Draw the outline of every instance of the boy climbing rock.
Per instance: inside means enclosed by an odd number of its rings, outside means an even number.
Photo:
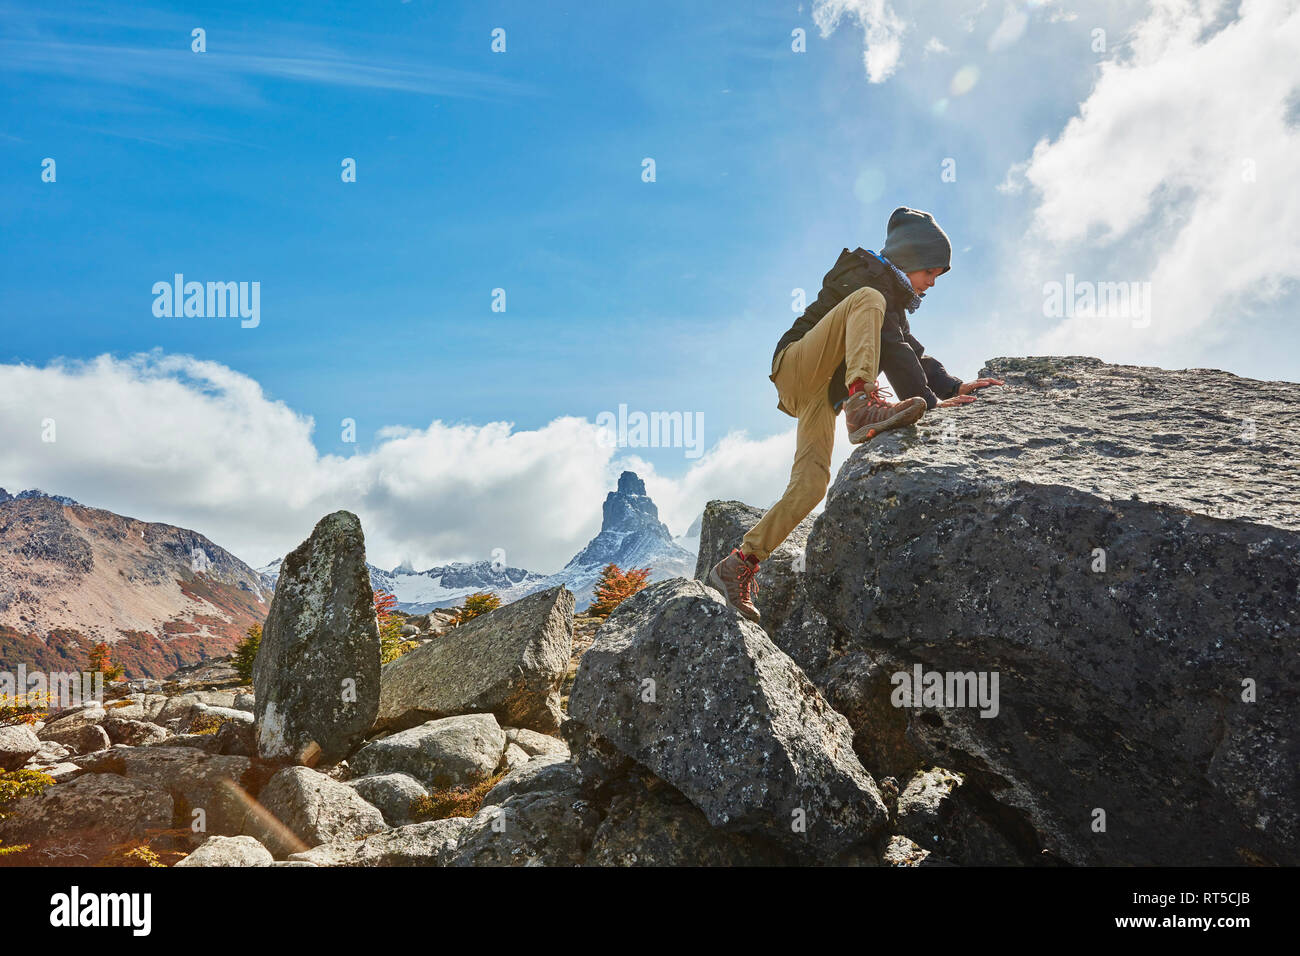
[[[836,416],[843,407],[850,443],[862,443],[885,431],[915,424],[929,408],[973,403],[975,390],[1004,382],[986,378],[964,383],[946,371],[911,334],[904,310],[913,313],[936,278],[950,269],[951,244],[931,214],[902,206],[888,220],[886,241],[879,255],[869,250],[844,250],[824,281],[819,295],[777,343],[770,376],[778,391],[778,409],[798,419],[795,457],[789,482],[782,496],[729,555],[712,568],[708,582],[723,594],[728,605],[755,622],[760,616],[752,601],[757,567],[822,500],[829,482]],[[882,369],[901,400],[892,403],[875,380]]]

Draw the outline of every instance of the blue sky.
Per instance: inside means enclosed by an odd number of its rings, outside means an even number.
[[[1191,318],[1181,299],[1144,335],[1059,326],[1042,316],[1042,283],[1068,273],[1184,287],[1178,275],[1204,272],[1203,243],[1187,224],[1213,218],[1232,197],[1205,194],[1175,156],[1149,159],[1172,192],[1115,186],[1143,179],[1134,169],[1100,170],[1098,138],[1142,154],[1127,117],[1097,118],[1130,88],[1164,91],[1170,70],[1191,84],[1237,29],[1285,38],[1294,30],[1293,3],[1251,16],[1226,3],[1189,40],[1142,3],[893,3],[882,21],[866,3],[411,3],[0,4],[2,303],[6,320],[0,365],[86,376],[80,362],[150,353],[219,366],[220,385],[171,369],[211,409],[238,405],[237,392],[313,425],[309,470],[339,457],[374,455],[385,439],[440,423],[539,435],[565,416],[589,420],[618,406],[703,413],[712,471],[671,448],[597,459],[596,489],[634,458],[671,514],[674,532],[716,492],[775,497],[789,464],[779,460],[755,487],[726,485],[725,439],[779,449],[793,422],[777,412],[767,370],[774,342],[793,320],[791,289],[815,290],[842,247],[879,248],[890,211],[899,204],[933,211],[954,242],[954,265],[912,320],[915,335],[958,376],[969,380],[989,356],[1063,350],[1168,367],[1207,365],[1262,378],[1300,379],[1295,336],[1283,295],[1295,277],[1249,249],[1238,250],[1260,277],[1228,264],[1232,324],[1215,301]],[[0,460],[0,484],[48,487],[111,508],[178,523],[223,520],[180,494],[136,491],[149,477],[101,458],[55,461],[37,451]],[[180,272],[190,279],[261,282],[261,321],[154,317],[151,285]],[[220,449],[186,447],[184,422],[150,421],[148,408],[128,414],[107,453],[139,459],[131,443],[141,430],[157,429],[201,470]],[[530,531],[527,560],[545,565],[598,524],[599,493],[561,537]],[[385,554],[415,561],[474,556],[470,534],[425,548],[392,533]],[[255,561],[282,548],[248,530],[264,523],[260,504],[225,534]],[[252,441],[245,422],[196,429],[206,445]],[[1094,137],[1069,134],[1092,96]],[[1286,182],[1296,164],[1282,160],[1259,173]],[[357,160],[357,183],[340,181],[343,158]],[[357,443],[340,441],[343,418],[357,420]],[[42,417],[40,384],[21,420]],[[192,29],[205,29],[207,52],[190,52]],[[57,182],[41,182],[43,158],[56,159]],[[492,29],[506,30],[506,53],[491,51]],[[807,52],[791,51],[793,29],[807,31]],[[506,289],[506,312],[492,312],[492,289]],[[1101,55],[1088,45],[1099,28],[1111,39]],[[655,159],[656,182],[642,182],[643,158]],[[956,182],[941,178],[943,160],[955,160]],[[303,516],[318,502],[299,486]],[[390,494],[358,504],[379,511]],[[485,534],[509,539],[513,524]]]

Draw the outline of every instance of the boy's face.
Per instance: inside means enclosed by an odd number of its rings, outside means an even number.
[[[908,278],[914,290],[918,295],[922,295],[935,284],[935,280],[944,272],[943,268],[935,268],[906,273]]]

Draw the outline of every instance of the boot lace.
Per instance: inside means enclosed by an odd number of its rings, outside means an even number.
[[[876,384],[866,393],[868,403],[872,405],[887,406],[892,403],[886,400],[887,398],[891,399],[894,397],[888,388]]]
[[[752,595],[756,596],[759,590],[756,579],[757,567],[741,557],[738,550],[733,550],[733,554],[736,554],[741,565],[736,577],[741,599],[752,601]]]

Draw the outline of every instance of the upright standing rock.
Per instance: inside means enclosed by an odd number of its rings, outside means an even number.
[[[347,756],[361,741],[374,722],[379,700],[380,643],[360,521],[351,512],[339,511],[320,520],[309,539],[284,558],[254,667],[255,713],[259,756],[309,765],[335,763]]]

